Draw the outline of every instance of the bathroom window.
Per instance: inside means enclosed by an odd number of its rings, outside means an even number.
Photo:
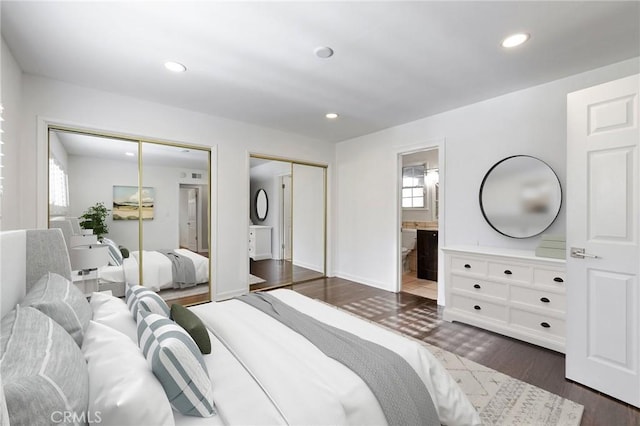
[[[425,208],[425,165],[415,165],[411,166],[403,167],[402,172],[402,208]]]

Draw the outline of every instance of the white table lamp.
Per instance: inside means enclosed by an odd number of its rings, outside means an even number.
[[[70,247],[74,247],[84,245],[96,244],[98,243],[97,236],[92,234],[93,235],[72,235],[70,238]]]

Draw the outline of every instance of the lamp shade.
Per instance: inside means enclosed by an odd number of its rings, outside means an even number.
[[[97,236],[95,235],[72,235],[70,238],[70,246],[73,247],[84,245],[96,244],[98,243]]]
[[[72,270],[82,270],[95,269],[108,264],[109,262],[109,254],[107,245],[97,244],[90,244],[86,245],[81,245],[70,248],[70,258]]]

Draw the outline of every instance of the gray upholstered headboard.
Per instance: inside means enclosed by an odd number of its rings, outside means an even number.
[[[38,230],[21,230],[0,232],[0,318],[7,313],[20,302],[26,293],[37,280],[47,272],[55,272],[71,280],[71,266],[64,238],[61,229],[42,229]]]

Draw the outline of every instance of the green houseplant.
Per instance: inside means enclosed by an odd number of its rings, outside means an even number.
[[[108,233],[108,227],[106,223],[106,219],[108,211],[103,202],[99,202],[87,209],[80,217],[80,226],[84,229],[92,229],[95,236],[97,236],[98,240],[101,240],[104,235]]]

